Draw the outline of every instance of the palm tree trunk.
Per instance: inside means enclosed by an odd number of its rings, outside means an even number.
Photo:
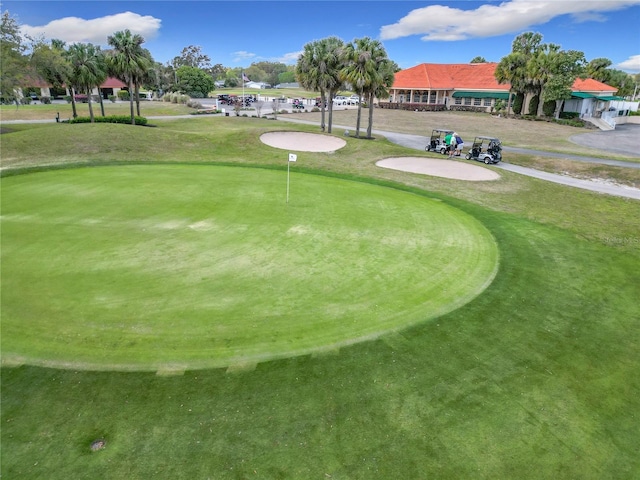
[[[358,103],[357,119],[356,124],[356,133],[355,137],[359,139],[359,133],[361,121],[361,112],[362,104],[361,106],[362,95],[360,95],[360,100]]]
[[[104,105],[102,92],[101,91],[99,87],[98,86],[99,98],[100,102],[101,116],[104,117],[105,115]]]
[[[70,92],[71,90],[71,95],[72,111],[72,115],[74,119],[77,118],[77,109],[75,99],[75,88],[73,87],[71,87]]]
[[[327,103],[326,99],[326,95],[323,90],[322,92],[321,90],[321,131],[324,133],[326,125],[325,122],[325,112]]]
[[[91,93],[91,89],[87,87],[87,97],[90,120],[91,123],[94,123],[94,115],[93,111]]]
[[[371,93],[369,94],[368,103],[369,113],[368,117],[367,138],[370,139],[372,138],[373,112],[373,107],[374,109],[373,103],[374,95],[375,94]]]
[[[134,104],[134,100],[133,96],[134,92],[133,83],[130,79],[129,84],[130,108],[131,122],[132,123],[130,124],[135,125]]]
[[[135,86],[135,98],[137,115],[141,117],[140,108],[139,87],[139,85],[136,81]]]
[[[510,117],[511,115],[512,101],[512,93],[513,92],[509,91],[507,108],[506,113],[507,113],[507,117]]]

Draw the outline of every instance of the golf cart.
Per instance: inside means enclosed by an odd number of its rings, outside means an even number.
[[[429,144],[425,148],[426,152],[432,151],[437,152],[443,154],[448,153],[450,147],[445,143],[444,137],[453,133],[453,130],[445,129],[433,129],[430,140]]]
[[[483,162],[486,164],[497,164],[502,158],[501,149],[502,151],[501,143],[498,138],[483,136],[477,136],[474,141],[472,146],[465,158],[469,160],[471,159]]]

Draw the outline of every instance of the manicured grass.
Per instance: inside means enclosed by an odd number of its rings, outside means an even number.
[[[498,182],[471,183],[375,168],[375,161],[386,156],[416,154],[379,139],[368,141],[347,138],[347,146],[334,154],[299,154],[296,171],[369,183],[405,191],[398,198],[413,194],[428,206],[436,200],[479,221],[492,235],[500,250],[500,266],[492,284],[471,302],[436,319],[337,350],[226,369],[186,370],[182,375],[166,376],[143,372],[92,372],[5,364],[2,369],[1,474],[8,478],[180,478],[351,479],[430,478],[635,478],[639,471],[637,418],[640,413],[640,309],[637,300],[640,293],[639,202],[581,191],[504,172]],[[2,193],[10,182],[39,178],[29,172],[45,162],[60,167],[68,164],[113,165],[118,162],[157,163],[260,165],[284,172],[286,152],[260,145],[259,134],[272,129],[317,130],[269,121],[228,117],[163,121],[155,128],[120,126],[24,126],[2,137],[2,160],[24,168],[18,172],[3,170]],[[107,441],[106,449],[91,453],[90,443],[99,437]],[[403,225],[411,219],[399,213],[394,220]]]
[[[223,367],[339,348],[431,319],[459,307],[480,293],[492,280],[497,267],[497,248],[491,236],[478,221],[441,203],[392,189],[307,174],[293,174],[291,201],[286,203],[284,171],[223,167],[169,165],[155,166],[144,165],[64,170],[11,177],[3,181],[2,208],[3,357],[6,361],[84,369],[160,370]]]
[[[3,121],[20,120],[54,120],[59,112],[59,120],[67,120],[72,117],[73,112],[71,103],[42,104],[38,102],[28,105],[21,105],[17,108],[13,105],[0,105],[0,115]],[[195,110],[184,105],[172,104],[168,102],[151,101],[141,101],[141,116],[155,116],[189,114]],[[130,103],[120,101],[116,102],[104,101],[105,115],[130,115]],[[89,116],[88,103],[76,103],[78,116]],[[94,115],[101,116],[100,103],[92,103]],[[136,107],[134,102],[134,112]]]

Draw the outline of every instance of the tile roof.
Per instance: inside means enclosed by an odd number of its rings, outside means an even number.
[[[437,90],[468,89],[488,90],[509,91],[509,84],[499,84],[493,74],[498,63],[451,64],[436,64],[424,63],[396,73],[393,88],[433,89]]]
[[[584,80],[577,78],[573,85],[573,91],[601,92],[609,92],[614,93],[618,90],[616,88],[590,78]]]
[[[437,64],[425,63],[397,72],[394,81],[393,88],[398,89],[443,90],[487,90],[509,92],[510,84],[499,84],[495,78],[494,73],[498,64],[494,62],[466,64]],[[614,93],[617,89],[592,79],[582,80],[578,78],[573,85],[573,91],[608,92]]]
[[[100,88],[124,88],[128,86],[121,81],[116,78],[112,77],[108,77],[105,81]],[[43,88],[52,87],[46,81],[39,77],[29,77],[26,83],[29,83],[29,87]]]

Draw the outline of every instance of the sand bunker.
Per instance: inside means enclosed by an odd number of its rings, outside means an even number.
[[[269,132],[260,136],[260,140],[267,145],[277,148],[294,151],[317,152],[330,152],[338,150],[346,145],[346,141],[341,138],[329,135],[316,134],[300,132]]]
[[[421,157],[399,157],[395,158],[389,158],[376,162],[377,166],[384,168],[428,175],[452,179],[474,181],[487,181],[499,179],[500,175],[493,171],[483,167],[458,161],[434,159]]]
[[[460,161],[443,160],[420,157],[399,157],[381,160],[377,162],[377,166],[390,169],[460,180],[477,181],[488,181],[501,178],[496,172],[480,166]],[[292,151],[319,152],[330,152],[338,150],[346,145],[346,141],[336,136],[301,132],[269,132],[260,136],[260,140],[267,145],[277,148]]]

